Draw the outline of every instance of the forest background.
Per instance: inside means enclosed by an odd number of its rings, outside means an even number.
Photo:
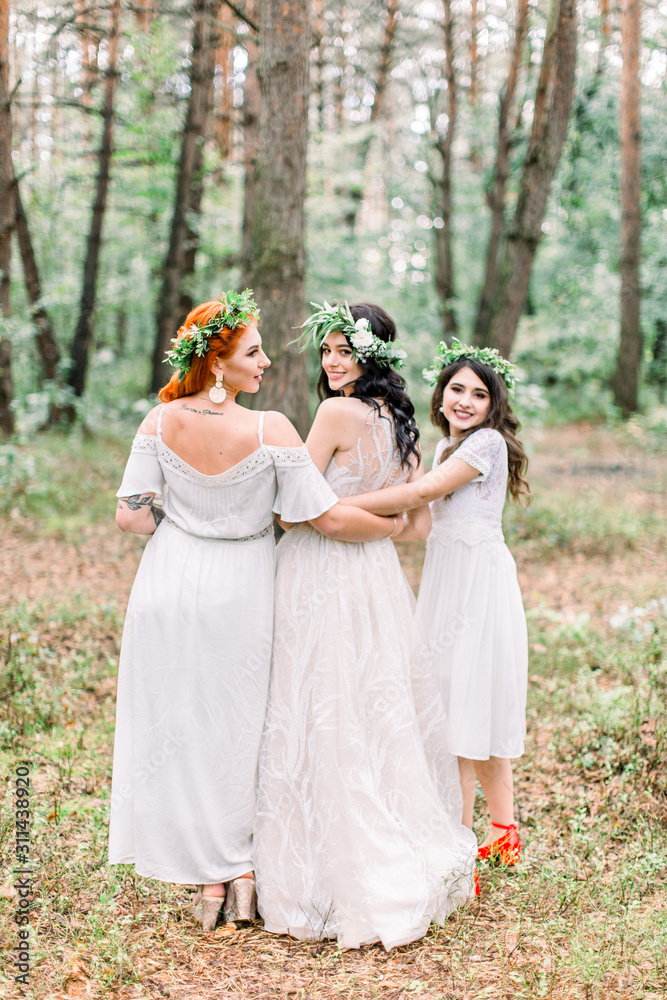
[[[667,990],[667,454],[667,349],[666,2],[598,0],[235,0],[77,0],[73,4],[0,0],[0,483],[0,771],[0,991],[4,997],[270,997],[456,1000],[662,1000]],[[288,347],[312,300],[372,300],[394,314],[409,359],[406,373],[429,457],[435,440],[427,420],[428,389],[421,376],[441,338],[496,345],[522,369],[516,397],[534,497],[527,511],[508,504],[504,528],[517,565],[529,623],[530,662],[527,753],[516,765],[517,814],[526,851],[513,874],[480,866],[482,896],[420,941],[388,954],[376,946],[349,953],[330,942],[299,942],[231,924],[203,936],[193,922],[187,891],[107,865],[108,813],[118,654],[124,610],[143,542],[114,528],[114,497],[134,430],[168,374],[162,354],[191,304],[246,285],[254,288],[263,313],[262,334],[273,362],[257,403],[287,411],[305,434],[314,406],[315,358]],[[30,856],[32,867],[28,985],[15,981],[18,842],[18,761],[30,767]],[[410,583],[418,586],[423,545],[398,545]]]
[[[667,369],[667,213],[664,3],[555,2],[446,0],[290,3],[279,16],[276,3],[92,3],[2,2],[3,85],[8,101],[0,126],[0,261],[3,320],[0,413],[5,431],[29,434],[50,418],[98,426],[130,421],[169,374],[161,360],[190,304],[251,283],[264,310],[264,335],[276,364],[263,393],[264,407],[278,401],[305,433],[309,420],[304,360],[285,347],[313,299],[377,300],[395,316],[409,355],[409,384],[421,410],[428,396],[420,375],[442,335],[498,346],[523,368],[518,410],[547,419],[602,420],[641,409],[653,423],[662,421]],[[280,374],[286,349],[290,376]]]

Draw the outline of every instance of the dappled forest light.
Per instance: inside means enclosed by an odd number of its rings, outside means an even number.
[[[426,399],[419,378],[439,339],[450,334],[510,351],[524,373],[518,408],[540,417],[600,419],[640,409],[655,413],[664,396],[667,373],[665,122],[665,4],[600,1],[369,0],[289,4],[302,54],[293,52],[278,107],[293,106],[293,128],[304,126],[298,143],[267,105],[269,83],[281,75],[261,67],[277,45],[261,0],[58,3],[3,2],[3,70],[10,111],[0,128],[3,282],[3,427],[27,433],[53,420],[95,422],[101,412],[121,420],[165,381],[162,357],[191,303],[251,283],[264,310],[264,334],[278,360],[287,349],[289,379],[276,364],[264,401],[281,406],[307,430],[309,373],[287,345],[310,300],[337,297],[378,301],[395,314],[409,354],[410,380],[418,405]],[[635,76],[642,142],[627,150],[629,178],[635,176],[633,252],[622,241],[621,98],[632,56],[623,56],[635,17],[637,32]],[[622,309],[622,275],[635,274],[619,377],[618,354]],[[306,192],[285,174],[293,159],[308,155]],[[283,187],[267,188],[272,161]]]

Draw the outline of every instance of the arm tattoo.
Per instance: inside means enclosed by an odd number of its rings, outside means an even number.
[[[165,513],[163,509],[154,505],[151,506],[151,511],[155,524],[156,528],[160,523],[165,516]]]
[[[190,412],[205,415],[224,416],[225,414],[223,412],[213,411],[209,409],[199,410],[190,406],[185,403],[181,403],[181,408]]]
[[[116,508],[120,509],[124,506],[133,511],[139,510],[143,507],[152,505],[152,494],[138,494],[127,497],[120,498]]]

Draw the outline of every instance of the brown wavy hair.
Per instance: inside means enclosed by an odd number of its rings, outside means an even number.
[[[212,368],[218,357],[225,359],[233,353],[238,341],[249,325],[240,325],[233,330],[221,325],[220,330],[208,338],[208,349],[204,355],[200,357],[193,353],[191,366],[183,379],[179,381],[179,372],[175,372],[169,381],[157,394],[162,402],[168,402],[178,398],[191,395],[201,391],[208,383]],[[177,332],[177,338],[181,337],[188,328],[193,325],[205,326],[221,309],[221,300],[214,300],[197,305],[187,316],[184,323]]]
[[[460,358],[443,369],[435,385],[431,401],[431,422],[442,431],[444,436],[450,436],[449,423],[440,409],[445,387],[460,370],[467,367],[477,375],[489,391],[491,405],[484,421],[462,434],[455,442],[443,451],[440,462],[444,461],[454,453],[467,437],[481,428],[491,428],[497,430],[508,444],[508,494],[516,501],[527,507],[530,502],[531,492],[525,476],[528,465],[528,459],[520,442],[516,435],[521,426],[509,403],[505,381],[491,367],[474,358]]]

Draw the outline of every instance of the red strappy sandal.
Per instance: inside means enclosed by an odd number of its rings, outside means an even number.
[[[481,860],[489,860],[497,864],[511,866],[517,864],[520,859],[521,844],[516,825],[514,824],[507,825],[492,823],[492,826],[506,831],[502,836],[490,844],[479,847],[477,858]]]

